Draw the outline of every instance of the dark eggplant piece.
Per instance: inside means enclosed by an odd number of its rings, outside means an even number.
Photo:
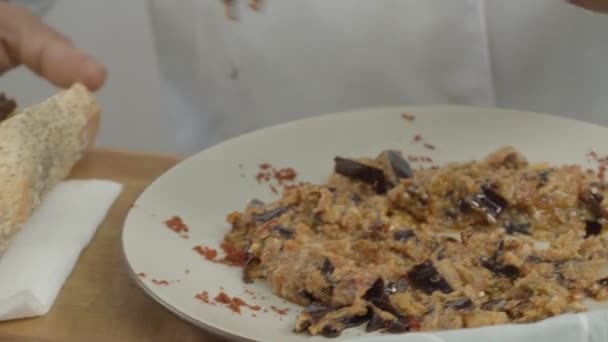
[[[353,203],[355,204],[359,204],[361,201],[362,200],[359,194],[355,193],[353,194],[352,194],[350,198]]]
[[[328,258],[325,258],[325,259],[321,267],[321,274],[326,278],[327,278],[333,273],[335,268],[334,266]]]
[[[383,165],[382,168],[385,174],[386,183],[389,188],[399,185],[400,179],[407,179],[413,177],[412,169],[409,163],[403,158],[399,152],[391,150],[385,150],[375,159]]]
[[[288,239],[293,239],[295,232],[294,230],[280,225],[275,225],[271,230],[271,232],[278,234],[281,238]]]
[[[313,323],[315,323],[322,319],[325,315],[333,310],[329,307],[322,303],[318,302],[313,302],[305,308],[302,312],[302,314],[304,314],[308,315]]]
[[[377,331],[383,329],[385,325],[385,321],[384,320],[379,314],[374,311],[373,310],[372,315],[372,316],[366,327],[366,332],[369,332],[368,333]]]
[[[543,170],[538,173],[538,177],[539,181],[538,186],[539,188],[542,187],[548,183],[550,174],[553,172],[553,169],[546,169],[548,170]]]
[[[385,288],[385,292],[389,294],[392,294],[400,292],[408,288],[409,284],[409,282],[406,277],[400,277],[397,281],[388,283]]]
[[[321,331],[321,335],[328,338],[335,338],[340,336],[343,329],[339,329],[328,324],[328,325],[323,326],[322,330]]]
[[[499,276],[505,277],[514,280],[512,279],[518,278],[520,274],[519,270],[516,266],[510,265],[503,265],[497,262],[495,258],[490,259],[488,258],[481,258],[480,262],[482,266]]]
[[[389,160],[391,168],[396,177],[400,179],[403,178],[405,179],[413,177],[413,173],[412,169],[410,165],[398,152],[394,151],[387,151],[387,156]]]
[[[298,318],[298,319],[296,322],[295,332],[303,332],[307,330],[312,324],[311,320],[307,319],[302,319]]]
[[[374,311],[370,320],[366,328],[367,333],[374,332],[379,330],[383,330],[388,333],[402,333],[407,332],[411,330],[410,321],[407,317],[397,317],[391,320],[384,320],[378,313]]]
[[[254,219],[255,220],[259,222],[266,222],[278,217],[279,217],[288,211],[289,207],[279,207],[272,210],[262,213],[258,214],[254,214],[252,215]]]
[[[445,308],[451,308],[460,311],[473,308],[474,304],[469,298],[465,297],[461,298],[445,302],[443,306]]]
[[[364,315],[358,315],[346,317],[341,318],[339,322],[343,324],[344,324],[345,328],[350,328],[354,327],[359,326],[367,322],[371,319],[373,310],[372,309],[368,309]]]
[[[587,205],[589,209],[596,218],[608,218],[608,212],[605,211],[601,205],[605,197],[600,193],[600,191],[597,187],[591,186],[588,190],[581,193],[580,196],[580,200]]]
[[[501,214],[508,205],[507,201],[499,194],[495,190],[488,186],[482,186],[480,192],[474,196],[474,198],[469,201],[469,205],[476,209],[483,211],[487,216],[490,221],[495,221],[497,217]]]
[[[466,200],[460,199],[459,199],[456,204],[459,212],[464,214],[469,213],[472,209],[470,202]]]
[[[608,285],[608,276],[607,278],[603,278],[596,281],[596,283],[600,285],[600,286],[607,287]]]
[[[249,202],[249,206],[258,207],[264,206],[265,204],[264,202],[258,199],[254,198]]]
[[[482,304],[481,309],[488,311],[502,311],[504,307],[505,307],[507,303],[506,300],[502,299],[498,299],[496,300],[492,300]]]
[[[385,331],[389,333],[392,333],[397,334],[407,332],[411,330],[410,324],[408,318],[404,317],[399,317],[395,319],[388,322],[385,326]]]
[[[385,295],[385,290],[384,281],[380,276],[366,292],[362,297],[364,299],[368,301],[372,301],[374,299],[380,298]]]
[[[501,254],[503,253],[504,249],[504,240],[500,240],[498,243],[496,248],[492,256],[492,259],[496,261]]]
[[[416,236],[413,230],[409,229],[404,229],[393,232],[393,236],[394,240],[401,242],[405,242],[410,239],[415,237]]]
[[[444,293],[449,293],[453,291],[453,289],[449,284],[439,273],[433,264],[431,260],[427,260],[413,267],[407,274],[409,281],[416,287],[428,294],[431,294],[435,291],[440,291]]]
[[[255,279],[256,278],[254,273],[257,271],[261,263],[261,261],[258,257],[250,255],[247,259],[243,270],[242,279],[244,283],[253,283],[253,279]]]
[[[602,233],[602,225],[600,222],[593,220],[587,220],[585,223],[585,238],[587,238],[591,236],[596,236]]]
[[[382,278],[378,278],[367,291],[362,297],[364,299],[372,303],[377,307],[382,310],[398,316],[399,314],[395,307],[391,304],[385,287],[385,283]]]
[[[299,296],[304,298],[308,300],[311,303],[320,301],[314,295],[307,291],[308,290],[302,289],[304,290],[300,290],[298,293]]]
[[[516,223],[510,222],[505,225],[505,229],[507,233],[512,235],[517,233],[526,235],[530,235],[530,224],[526,223]]]
[[[334,157],[335,164],[334,171],[338,174],[354,179],[362,181],[373,186],[375,192],[381,194],[387,192],[387,184],[383,169],[378,168],[361,163],[354,160],[340,157]]]

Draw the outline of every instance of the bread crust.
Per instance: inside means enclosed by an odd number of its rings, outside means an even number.
[[[100,123],[101,108],[93,94],[80,84],[76,84],[42,102],[11,115],[11,117],[0,123],[0,255],[5,251],[10,241],[26,222],[48,192],[58,183],[67,177],[73,167],[94,144]]]

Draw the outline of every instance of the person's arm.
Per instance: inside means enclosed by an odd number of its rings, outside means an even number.
[[[34,72],[57,86],[66,88],[78,82],[83,84],[93,91],[99,89],[105,81],[106,75],[106,70],[100,63],[77,48],[67,38],[51,27],[46,24],[26,6],[4,0],[0,0],[0,75],[20,65],[24,65]],[[29,6],[33,9],[37,9],[41,14],[46,9],[50,8],[50,5],[44,5],[39,1],[30,1]]]
[[[608,0],[566,0],[571,4],[588,10],[593,12],[600,13],[608,14]]]

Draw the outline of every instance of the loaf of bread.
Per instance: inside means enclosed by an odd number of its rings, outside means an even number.
[[[70,88],[62,91],[41,103],[13,113],[5,120],[0,123],[0,256],[6,249],[11,239],[21,228],[41,202],[45,195],[59,182],[68,176],[72,168],[93,144],[98,130],[101,109],[93,94],[79,83]]]

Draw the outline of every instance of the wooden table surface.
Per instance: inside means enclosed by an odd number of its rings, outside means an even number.
[[[83,252],[73,272],[65,284],[50,312],[43,317],[5,322],[0,322],[0,341],[80,341],[84,342],[105,341],[221,341],[202,330],[179,319],[150,298],[130,279],[123,261],[120,239],[123,223],[130,206],[147,186],[165,171],[177,163],[178,158],[110,151],[94,151],[84,158],[74,169],[71,177],[81,179],[92,178],[113,180],[122,183],[124,187],[122,194],[113,206],[88,247]]]

